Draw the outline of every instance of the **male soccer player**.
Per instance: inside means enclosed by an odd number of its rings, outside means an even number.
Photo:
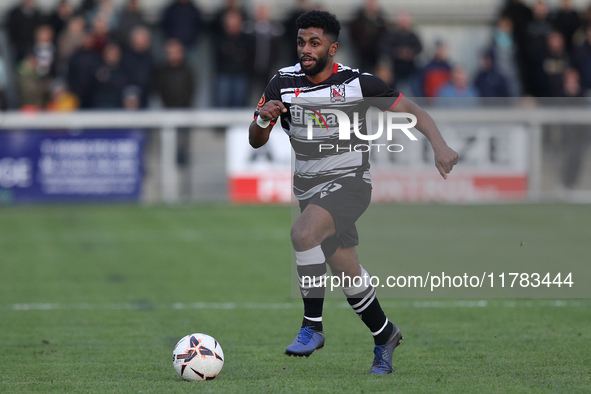
[[[294,66],[281,69],[270,81],[262,96],[249,129],[249,142],[255,149],[265,144],[276,121],[280,118],[283,129],[288,134],[296,156],[293,188],[302,213],[292,226],[291,239],[296,255],[297,270],[304,307],[304,315],[301,329],[293,343],[285,349],[287,355],[308,356],[324,345],[325,339],[322,324],[322,315],[325,287],[317,285],[326,279],[326,262],[334,275],[341,277],[368,277],[368,273],[359,263],[355,250],[358,240],[355,223],[370,203],[371,187],[369,172],[369,153],[344,149],[318,151],[319,143],[330,141],[338,144],[338,130],[331,135],[324,135],[310,143],[307,139],[307,127],[296,121],[290,110],[293,98],[324,98],[338,101],[380,96],[389,103],[380,109],[414,114],[417,119],[416,128],[428,138],[434,151],[436,167],[445,180],[458,159],[458,154],[447,146],[431,117],[417,105],[392,89],[378,77],[332,62],[339,46],[337,40],[341,26],[334,15],[321,11],[311,11],[301,15],[297,21],[297,48],[300,62]],[[366,280],[349,282],[343,289],[349,303],[375,337],[374,359],[371,369],[371,374],[386,374],[393,372],[392,353],[402,338],[400,329],[387,319],[376,297],[375,289]],[[349,143],[362,142],[352,132]],[[305,282],[304,277],[313,279]]]

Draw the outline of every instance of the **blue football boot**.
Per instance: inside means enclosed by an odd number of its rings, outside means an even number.
[[[317,349],[323,348],[325,341],[324,333],[321,331],[316,331],[307,326],[302,328],[291,345],[286,348],[285,354],[292,356],[307,357]]]
[[[388,374],[394,371],[392,364],[392,358],[394,349],[398,346],[403,338],[400,329],[395,325],[393,325],[393,332],[386,344],[380,345],[376,345],[374,349],[374,360],[371,369],[371,374],[381,375],[382,374]]]

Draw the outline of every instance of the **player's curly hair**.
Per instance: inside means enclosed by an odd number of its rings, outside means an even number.
[[[335,15],[325,11],[313,10],[300,15],[296,21],[296,29],[319,28],[323,29],[324,34],[332,36],[333,42],[337,40],[340,32],[341,26]]]

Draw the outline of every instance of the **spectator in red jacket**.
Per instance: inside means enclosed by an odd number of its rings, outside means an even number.
[[[451,65],[448,61],[448,53],[446,44],[441,41],[437,41],[434,56],[430,62],[422,69],[422,89],[424,97],[437,97],[440,89],[449,82],[451,69]]]

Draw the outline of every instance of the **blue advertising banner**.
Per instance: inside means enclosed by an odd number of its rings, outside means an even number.
[[[143,161],[145,134],[142,130],[109,130],[70,131],[36,130],[0,131],[0,202],[98,201],[136,201],[140,198],[143,175]]]

